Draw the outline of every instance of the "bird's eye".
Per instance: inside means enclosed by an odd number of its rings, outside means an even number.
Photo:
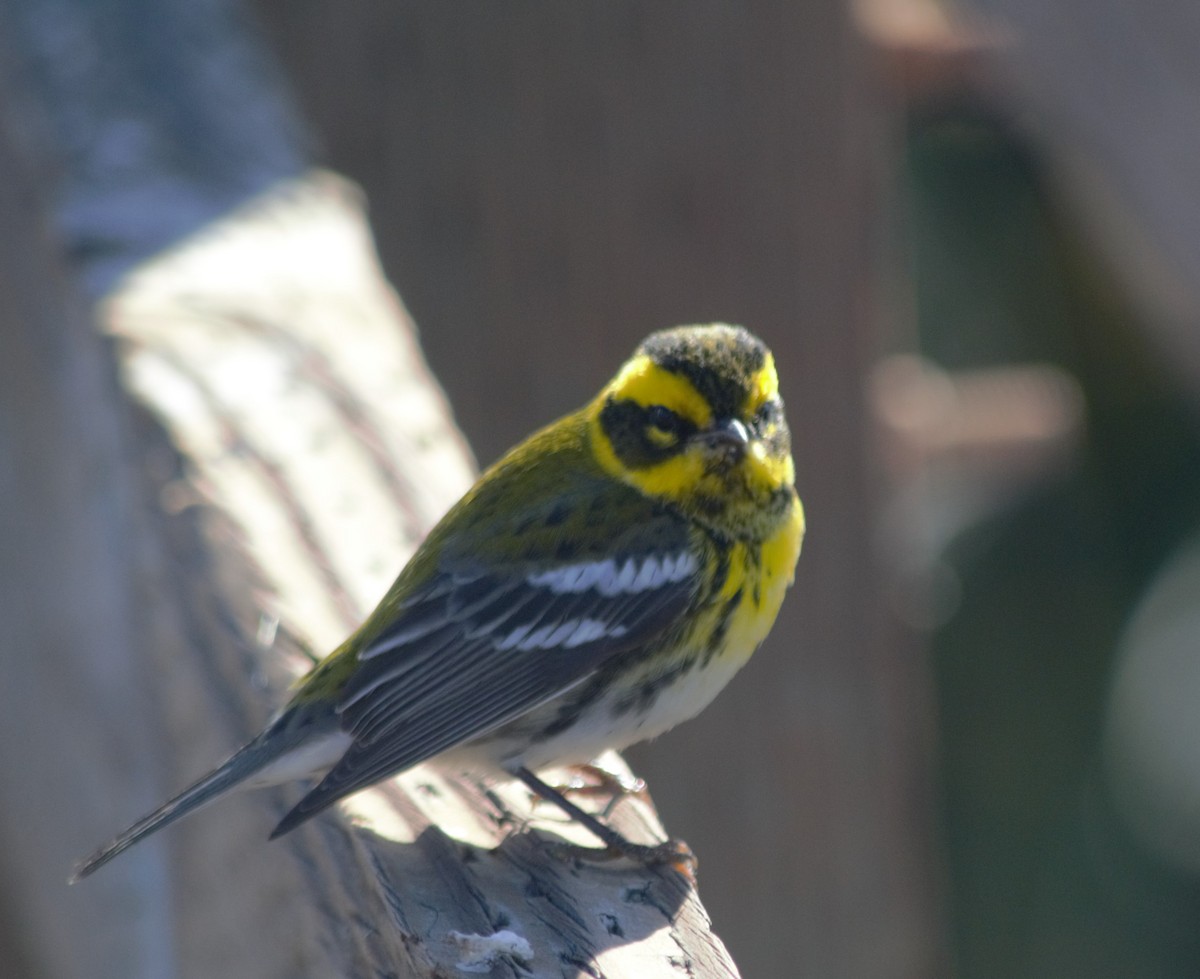
[[[764,433],[779,422],[781,415],[781,405],[778,399],[771,399],[763,403],[758,409],[754,417],[754,426],[760,433]]]
[[[682,420],[678,414],[663,405],[651,405],[646,409],[647,425],[667,431],[674,431],[679,429]]]
[[[645,429],[648,439],[658,447],[665,448],[673,445],[678,442],[684,431],[686,423],[677,413],[661,405],[652,405],[647,408],[645,413],[646,425]]]

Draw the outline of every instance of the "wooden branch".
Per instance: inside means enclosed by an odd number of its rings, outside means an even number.
[[[228,800],[135,849],[76,889],[63,884],[71,860],[232,750],[262,724],[313,651],[328,650],[373,604],[431,522],[469,482],[472,465],[418,352],[404,308],[380,276],[358,195],[330,174],[300,174],[211,221],[222,203],[295,157],[286,143],[221,161],[221,174],[180,156],[160,113],[137,114],[156,93],[115,84],[79,91],[66,63],[40,62],[52,84],[34,91],[35,113],[61,123],[86,101],[88,130],[68,152],[55,143],[64,184],[47,183],[55,169],[27,147],[28,108],[0,102],[0,165],[19,176],[0,187],[6,229],[0,259],[0,411],[16,477],[3,514],[6,633],[22,651],[0,693],[4,716],[29,737],[0,739],[0,768],[27,773],[0,816],[10,842],[0,867],[3,904],[15,910],[12,974],[147,976],[453,975],[459,967],[492,975],[725,976],[737,974],[689,883],[674,871],[564,860],[555,842],[593,843],[584,831],[531,804],[524,790],[412,771],[268,846],[264,836],[295,795],[255,793]],[[613,825],[635,840],[659,840],[664,833],[649,802],[621,801]],[[204,22],[207,42],[231,26],[204,4],[185,15],[166,3],[158,9],[172,28]],[[220,130],[224,121],[201,83],[172,90],[198,118]],[[112,344],[97,340],[79,292],[118,281],[97,315]],[[259,110],[271,102],[237,58],[223,60]],[[120,166],[111,168],[117,120],[142,134]],[[65,7],[65,19],[106,15],[131,25],[128,7]],[[104,72],[115,62],[102,53],[77,69]],[[154,201],[140,192],[153,178],[172,192]],[[174,247],[134,268],[171,231]],[[14,31],[18,44],[38,55],[34,32]],[[109,24],[96,38],[139,43]],[[66,230],[65,241],[46,233],[51,213]],[[269,142],[287,127],[267,125],[258,133]]]

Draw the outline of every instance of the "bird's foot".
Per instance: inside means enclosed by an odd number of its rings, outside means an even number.
[[[660,844],[648,845],[633,843],[592,814],[581,809],[560,790],[545,783],[526,768],[516,768],[512,773],[536,794],[558,806],[564,812],[587,829],[606,845],[603,849],[567,844],[560,845],[558,852],[568,856],[590,861],[626,858],[646,866],[671,866],[694,884],[698,860],[684,841],[670,840]]]
[[[620,801],[630,796],[635,797],[648,806],[652,806],[645,781],[635,776],[616,773],[595,764],[581,764],[571,766],[572,775],[565,784],[556,786],[557,791],[566,796],[608,799],[600,817],[607,819]]]

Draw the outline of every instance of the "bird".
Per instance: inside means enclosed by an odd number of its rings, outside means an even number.
[[[259,734],[220,765],[76,865],[71,882],[87,877],[131,846],[235,788],[306,781],[306,792],[269,835],[276,839],[354,792],[425,762],[447,773],[520,781],[585,825],[605,846],[594,850],[651,864],[677,858],[686,844],[634,845],[536,774],[544,768],[586,763],[602,753],[656,737],[705,708],[768,635],[793,578],[806,526],[774,359],[766,345],[746,328],[717,323],[670,328],[650,334],[591,402],[532,434],[493,464],[433,528],[360,628],[296,682],[290,699]]]

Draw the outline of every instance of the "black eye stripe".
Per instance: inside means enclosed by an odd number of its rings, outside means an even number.
[[[618,400],[610,396],[600,413],[601,426],[619,460],[631,469],[646,468],[661,463],[680,452],[683,438],[695,431],[695,425],[685,418],[661,405],[645,406],[631,399]],[[676,435],[678,440],[665,447],[650,440],[646,431],[653,426]]]

